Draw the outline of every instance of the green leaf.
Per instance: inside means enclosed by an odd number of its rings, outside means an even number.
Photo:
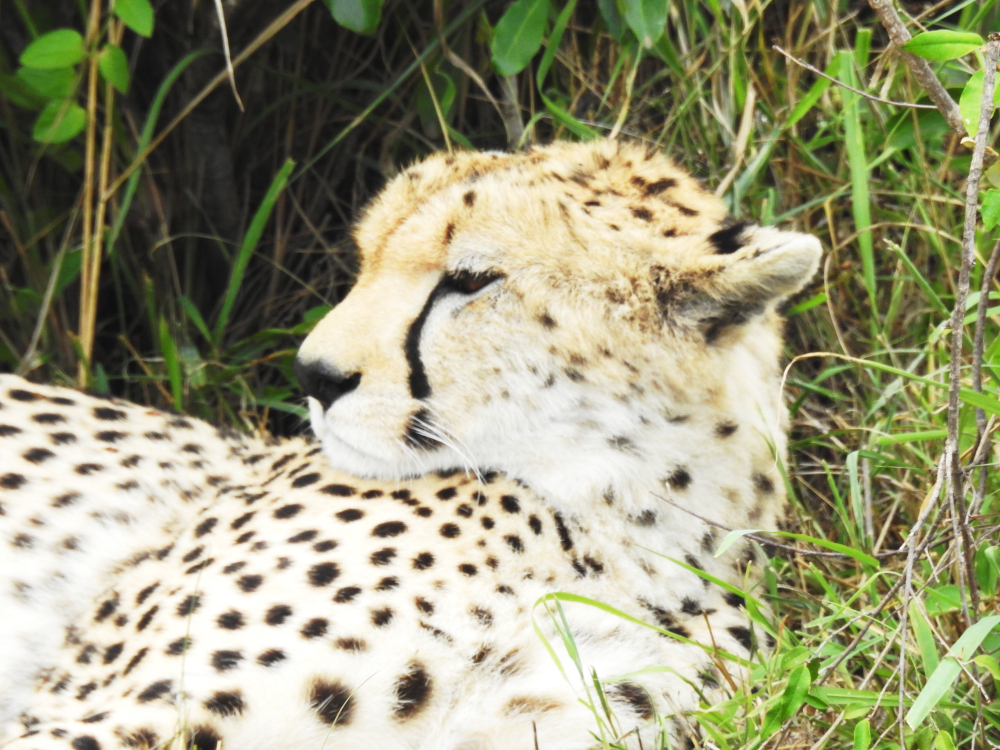
[[[127,92],[130,82],[127,57],[121,48],[112,44],[106,44],[98,57],[98,64],[101,75],[116,89],[123,94]]]
[[[976,664],[990,673],[996,683],[1000,683],[1000,664],[994,657],[984,654],[978,656],[973,660]]]
[[[984,595],[991,596],[996,593],[1000,574],[1000,547],[983,545],[976,553],[974,564],[977,581]]]
[[[869,719],[864,719],[855,726],[854,737],[853,750],[869,750],[871,739],[871,729]]]
[[[937,587],[929,587],[925,589],[926,595],[925,607],[929,616],[934,617],[961,609],[961,595],[957,585],[947,584]]]
[[[983,199],[981,210],[983,225],[985,230],[990,231],[1000,223],[1000,190],[994,189],[989,189]]]
[[[287,183],[295,162],[288,158],[273,180],[261,203],[250,222],[233,265],[222,307],[215,323],[214,335],[216,346],[221,344],[231,310],[242,282],[247,266],[266,225],[275,203]]]
[[[935,61],[943,61],[958,58],[976,50],[984,44],[984,40],[977,33],[945,30],[937,30],[922,33],[915,36],[903,45],[902,49],[924,59]]]
[[[159,325],[159,338],[161,351],[171,387],[174,408],[179,411],[183,409],[183,379],[176,346],[170,333],[166,318],[161,317]]]
[[[945,696],[951,689],[953,683],[961,672],[961,662],[968,661],[984,640],[1000,623],[1000,615],[994,615],[982,619],[967,629],[949,650],[949,654],[940,664],[928,680],[906,715],[905,721],[910,728],[915,730],[923,721],[930,712]]]
[[[795,106],[785,123],[785,127],[791,127],[804,117],[815,105],[832,82],[829,78],[822,77],[818,77],[804,97]],[[830,78],[837,78],[841,61],[840,56],[834,56],[824,72]]]
[[[72,102],[64,101],[52,101],[43,109],[35,123],[32,133],[34,140],[44,143],[62,143],[74,138],[86,125],[86,113],[80,106]]]
[[[964,402],[977,408],[983,409],[985,412],[1000,415],[1000,402],[994,397],[990,395],[963,388],[959,392],[959,398]]]
[[[951,735],[946,730],[940,730],[936,736],[934,744],[935,750],[955,750],[955,744]]]
[[[979,122],[985,75],[984,70],[979,70],[970,77],[965,86],[960,97],[959,106],[964,125],[970,137],[974,138]],[[995,86],[993,94],[994,107],[1000,103],[1000,86]]]
[[[57,29],[42,36],[31,42],[21,55],[19,59],[20,64],[26,67],[42,69],[52,69],[72,66],[81,61],[85,54],[83,39],[80,33],[72,29]]]
[[[909,624],[915,636],[923,665],[925,678],[930,676],[936,669],[939,663],[937,648],[933,633],[929,623],[924,616],[920,608],[916,602],[911,602],[908,612],[909,618]]]
[[[136,33],[145,37],[150,37],[153,31],[154,23],[154,13],[153,8],[149,0],[115,0],[113,10],[114,14],[128,27]]]
[[[619,10],[617,0],[598,0],[598,4],[601,15],[610,34],[619,44],[623,41],[624,27],[623,19]]]
[[[523,70],[540,48],[546,25],[549,5],[549,0],[517,0],[507,10],[496,25],[491,46],[492,61],[495,68],[501,75],[513,75]]]
[[[719,545],[714,555],[717,558],[724,554],[733,544],[745,535],[760,533],[759,529],[738,529],[729,532]]]
[[[324,0],[327,6],[336,22],[354,32],[367,35],[374,33],[380,23],[383,0]]]
[[[625,0],[625,20],[644,48],[648,49],[653,47],[663,34],[667,15],[667,0]]]
[[[597,133],[591,128],[578,120],[562,107],[546,95],[544,87],[544,82],[554,59],[566,27],[575,9],[578,0],[568,0],[562,11],[558,15],[552,29],[547,47],[538,65],[536,75],[536,84],[540,97],[554,120],[569,130],[582,140],[590,140],[597,137]]]
[[[72,67],[45,69],[22,67],[16,72],[16,78],[40,96],[48,100],[57,99],[66,99],[71,93],[76,77],[76,70]]]

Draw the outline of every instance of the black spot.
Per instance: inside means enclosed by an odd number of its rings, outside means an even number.
[[[385,607],[371,612],[371,620],[373,624],[378,627],[383,627],[389,624],[393,618],[393,613],[392,609],[388,607]]]
[[[564,551],[568,551],[573,548],[574,543],[570,534],[565,524],[561,514],[557,512],[553,514],[553,516],[561,542],[561,546]]]
[[[346,651],[363,652],[367,650],[367,644],[363,640],[355,638],[339,638],[336,642],[338,648]]]
[[[337,513],[336,516],[341,521],[346,523],[358,520],[364,516],[364,512],[357,509],[347,509]]]
[[[336,603],[344,603],[352,601],[357,595],[361,593],[361,589],[359,587],[351,586],[339,589],[333,600]]]
[[[677,181],[672,178],[663,178],[647,185],[643,193],[647,196],[657,195],[677,185]]]
[[[119,642],[108,647],[105,652],[102,659],[104,665],[106,665],[111,663],[120,656],[124,648],[124,642]]]
[[[758,472],[753,475],[753,482],[756,489],[761,492],[770,494],[774,492],[775,488],[773,483],[770,478],[763,474]]]
[[[307,530],[294,535],[286,541],[290,543],[300,543],[312,541],[318,535],[318,531],[314,530]]]
[[[203,704],[208,711],[221,717],[237,716],[242,714],[246,707],[241,693],[237,691],[218,691],[213,694],[212,697],[207,700]]]
[[[239,570],[246,566],[246,562],[242,561],[239,561],[226,566],[221,570],[225,574],[230,574]]]
[[[98,419],[106,421],[120,421],[126,419],[126,412],[108,407],[95,407],[93,411],[94,416]]]
[[[422,664],[416,663],[410,665],[410,671],[396,680],[395,689],[396,704],[393,711],[397,719],[407,719],[413,716],[425,705],[431,694],[431,678]]]
[[[251,520],[255,514],[255,511],[250,511],[240,516],[236,519],[230,524],[231,529],[237,530],[243,526]]]
[[[74,434],[67,432],[59,432],[50,434],[50,439],[54,445],[60,446],[75,442],[77,438]]]
[[[644,207],[631,207],[631,213],[638,219],[649,222],[653,220],[653,213]]]
[[[604,568],[603,564],[594,558],[588,555],[584,555],[583,559],[585,564],[592,570],[595,575],[599,575],[604,572]]]
[[[426,614],[433,614],[435,608],[433,604],[421,597],[416,597],[414,602],[418,610]]]
[[[422,552],[413,558],[412,564],[414,569],[421,570],[425,570],[433,566],[435,559],[432,553],[428,552]]]
[[[304,627],[300,630],[300,634],[307,639],[321,637],[326,634],[329,626],[328,620],[321,618],[313,618],[306,623]]]
[[[89,664],[93,655],[97,650],[97,647],[92,644],[87,644],[81,651],[76,660],[79,664]]]
[[[177,607],[177,616],[185,617],[191,614],[199,608],[200,604],[200,595],[194,594],[185,598]]]
[[[259,655],[257,659],[258,664],[268,667],[287,658],[285,654],[281,650],[275,649],[271,649]]]
[[[456,538],[461,534],[461,530],[459,526],[453,523],[446,523],[440,527],[440,534],[446,538]]]
[[[265,616],[265,622],[269,625],[275,626],[283,623],[292,613],[292,608],[286,605],[281,604],[270,607]]]
[[[310,691],[310,708],[316,711],[323,723],[327,725],[337,724],[341,726],[349,724],[352,718],[354,704],[351,691],[341,683],[337,681],[315,680]]]
[[[455,224],[452,222],[448,222],[445,228],[444,238],[443,242],[447,245],[451,242],[454,235],[455,229]]]
[[[95,614],[94,621],[97,622],[101,622],[106,619],[115,612],[120,602],[117,593],[113,598],[103,601]]]
[[[45,448],[32,448],[23,454],[24,459],[29,462],[37,465],[42,463],[55,455],[53,452]]]
[[[653,707],[649,696],[645,690],[637,684],[629,682],[622,682],[610,686],[607,691],[612,699],[619,699],[630,706],[641,720],[647,720],[653,717]]]
[[[95,438],[104,442],[108,442],[113,444],[127,437],[127,433],[117,431],[110,430],[106,431],[100,431],[95,434]]]
[[[409,367],[409,375],[408,379],[411,396],[418,400],[426,399],[430,395],[431,389],[420,355],[420,339],[422,330],[434,302],[441,292],[441,282],[432,291],[418,316],[414,320],[408,329],[404,344],[405,357]]]
[[[476,575],[478,571],[476,566],[472,564],[467,563],[463,563],[458,566],[458,570],[465,575],[470,577]]]
[[[464,503],[457,506],[456,510],[456,514],[463,518],[470,518],[473,514],[473,508],[469,505]]]
[[[189,637],[184,636],[184,637],[179,638],[169,644],[166,650],[167,655],[176,656],[183,654],[190,648],[191,640]]]
[[[263,582],[263,576],[259,575],[245,575],[237,579],[237,584],[240,589],[246,593],[254,592]]]
[[[339,544],[334,540],[325,540],[313,545],[313,550],[320,553],[328,552],[336,548]]]
[[[296,478],[292,481],[291,486],[294,488],[301,488],[312,484],[318,481],[321,475],[318,473],[309,473]]]
[[[22,432],[21,428],[12,425],[0,424],[0,437],[7,437],[11,436],[16,435]]]
[[[136,630],[140,632],[146,628],[158,611],[158,605],[154,605],[142,616],[136,625]]]
[[[743,246],[740,239],[745,229],[749,226],[749,222],[738,222],[726,227],[718,230],[709,236],[708,240],[714,247],[717,254],[732,254],[738,250]]]
[[[691,475],[685,467],[679,467],[672,472],[667,478],[667,482],[672,489],[681,490],[686,489],[690,484],[692,480]]]
[[[94,737],[87,735],[74,738],[70,743],[73,750],[100,750],[101,746]],[[103,715],[100,716],[103,720]]]
[[[384,548],[374,553],[370,557],[370,562],[376,566],[381,566],[388,565],[397,553],[396,548]]]
[[[229,671],[237,667],[239,663],[243,658],[241,652],[230,650],[216,650],[211,657],[211,664],[217,671],[222,672]]]
[[[726,629],[747,651],[752,651],[752,641],[751,634],[748,628],[741,626],[733,626]]]
[[[699,615],[704,611],[700,603],[691,597],[684,597],[682,601],[681,611],[689,615]]]
[[[730,606],[736,608],[745,607],[746,603],[744,597],[736,593],[727,591],[724,595],[724,601]]]
[[[239,611],[231,610],[217,617],[217,624],[220,628],[230,630],[236,630],[241,628],[246,624],[243,615]]]
[[[137,652],[129,661],[122,673],[123,676],[128,675],[144,658],[147,654],[149,649],[145,647]]]
[[[356,493],[356,489],[347,485],[339,484],[330,484],[320,489],[320,492],[331,495],[345,497],[353,495]]]
[[[518,553],[522,553],[524,550],[524,546],[520,537],[516,535],[508,535],[503,538],[513,552]]]
[[[389,576],[381,579],[374,589],[377,591],[388,591],[397,588],[399,584],[398,578]]]
[[[457,489],[454,487],[448,487],[440,490],[435,494],[441,500],[448,500],[453,498],[457,493]]]
[[[480,522],[484,529],[489,530],[495,527],[495,522],[490,516],[485,516],[481,518]]]
[[[32,416],[32,420],[39,424],[50,425],[67,421],[63,415],[56,413],[40,413]],[[9,426],[4,425],[0,425],[0,437],[2,437],[21,432],[20,428],[10,427],[14,432],[7,431]]]
[[[519,501],[517,497],[510,495],[504,495],[501,499],[501,505],[506,512],[511,513],[518,513],[520,509]]]
[[[7,489],[17,489],[27,482],[26,478],[22,475],[14,473],[7,473],[0,477],[0,487]],[[76,494],[77,498],[80,495]]]
[[[286,519],[291,518],[298,514],[303,508],[303,506],[299,504],[289,504],[276,509],[273,513],[273,517],[277,519]]]
[[[542,521],[532,514],[529,518],[529,526],[534,534],[538,535],[542,533]]]
[[[103,721],[108,716],[108,712],[103,712],[101,713],[94,714],[84,718],[80,721],[83,723],[98,723]]]
[[[204,550],[204,546],[199,546],[186,553],[182,558],[182,562],[188,563],[198,558]]]
[[[157,733],[147,728],[139,728],[130,732],[122,738],[122,744],[127,747],[139,750],[150,750],[160,745]]]
[[[738,429],[739,425],[730,421],[719,422],[715,427],[715,434],[717,437],[724,438],[728,437],[735,433]]]
[[[171,680],[160,680],[149,685],[144,690],[140,692],[136,699],[138,703],[143,704],[159,698],[171,690]]]
[[[218,519],[214,517],[210,517],[201,522],[194,530],[194,537],[199,538],[211,532],[218,522]]]
[[[212,729],[205,727],[196,727],[195,731],[190,740],[190,750],[217,750],[222,739]]]
[[[371,536],[380,538],[393,537],[397,536],[405,532],[408,529],[405,523],[398,521],[392,521],[379,524],[371,531]]]
[[[273,471],[277,471],[282,468],[288,463],[292,460],[297,457],[297,453],[291,453],[285,455],[278,459],[272,464],[271,469]]]
[[[406,500],[410,499],[411,494],[409,489],[399,489],[391,492],[391,497],[398,500]]]
[[[463,194],[463,201],[465,205],[470,207],[474,204],[476,196],[475,191],[471,190]]]
[[[311,585],[318,587],[326,586],[338,578],[340,574],[340,570],[337,564],[333,562],[326,562],[314,565],[308,572],[308,579]]]

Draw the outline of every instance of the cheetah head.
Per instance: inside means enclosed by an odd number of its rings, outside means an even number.
[[[398,175],[366,211],[355,231],[362,266],[354,289],[307,337],[296,359],[297,376],[308,395],[312,425],[334,467],[367,477],[398,478],[457,467],[501,470],[526,482],[547,485],[546,477],[611,473],[665,444],[664,432],[680,412],[715,399],[735,380],[739,388],[776,373],[781,334],[775,304],[801,288],[815,271],[821,248],[814,237],[728,221],[720,201],[658,153],[630,144],[602,142],[595,144],[557,144],[519,154],[473,153],[434,156]]]

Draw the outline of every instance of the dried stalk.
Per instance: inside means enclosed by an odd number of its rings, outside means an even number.
[[[907,52],[899,50],[908,68],[927,93],[954,132],[960,135],[965,136],[965,126],[958,104],[953,100],[932,70],[928,62]],[[911,39],[911,35],[897,13],[893,5],[893,0],[869,0],[869,4],[877,14],[883,26],[887,31],[894,46],[900,47]]]
[[[990,287],[996,275],[1000,256],[1000,240],[998,240],[985,267],[982,279],[975,331],[974,336],[972,370],[973,390],[982,394],[982,368],[985,346],[985,333]],[[979,477],[974,499],[969,510],[980,507],[985,494],[985,483],[988,469],[985,463],[990,453],[990,430],[984,410],[976,407],[977,436],[976,447],[970,467],[979,466]]]
[[[986,47],[983,92],[972,157],[966,188],[966,200],[961,267],[951,323],[952,339],[948,408],[947,469],[950,475],[949,503],[955,515],[956,532],[962,533],[958,541],[965,564],[965,573],[972,602],[972,612],[965,615],[969,625],[978,617],[979,600],[972,556],[972,541],[969,526],[965,521],[964,479],[958,442],[963,334],[966,303],[970,285],[971,270],[975,260],[975,232],[978,218],[979,190],[990,120],[993,112],[993,97],[997,62],[1000,57],[1000,34],[992,33]]]

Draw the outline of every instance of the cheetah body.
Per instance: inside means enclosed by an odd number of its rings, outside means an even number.
[[[15,676],[0,688],[0,744],[13,750],[178,746],[260,748],[514,748],[586,748],[596,743],[597,675],[613,714],[602,731],[632,747],[653,747],[661,731],[678,738],[693,730],[680,713],[721,694],[717,649],[746,659],[757,643],[736,590],[754,581],[753,549],[741,544],[716,559],[717,532],[689,512],[733,528],[772,528],[781,513],[785,417],[778,388],[779,323],[773,306],[806,282],[815,267],[818,243],[802,235],[726,223],[718,202],[660,156],[637,147],[605,143],[554,146],[520,155],[470,154],[430,159],[397,177],[369,209],[356,231],[363,264],[357,286],[304,343],[298,362],[319,444],[296,440],[275,444],[215,431],[196,420],[4,377],[0,381],[0,606],[0,671]],[[726,678],[740,679],[741,667],[729,663]]]

